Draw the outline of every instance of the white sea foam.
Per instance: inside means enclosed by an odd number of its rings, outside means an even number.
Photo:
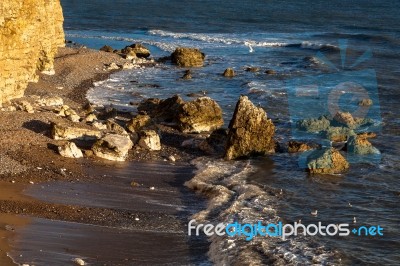
[[[208,197],[209,201],[206,209],[192,216],[197,222],[226,223],[238,222],[243,223],[256,223],[261,220],[264,224],[271,223],[277,223],[281,220],[277,213],[277,207],[278,196],[274,196],[274,191],[246,182],[247,177],[257,170],[249,161],[228,162],[221,160],[209,161],[205,158],[199,158],[192,162],[198,169],[194,178],[186,182],[186,186]],[[312,243],[312,239],[301,236],[292,237],[285,241],[274,237],[257,237],[250,241],[246,241],[241,238],[232,238],[214,235],[210,239],[211,243],[208,254],[212,262],[217,265],[231,265],[235,264],[256,265],[262,265],[267,262],[274,265],[304,265],[313,263],[331,265],[335,263],[335,253],[327,251],[323,246]]]

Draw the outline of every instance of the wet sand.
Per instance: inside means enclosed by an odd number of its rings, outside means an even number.
[[[191,239],[187,237],[186,224],[190,215],[203,207],[203,200],[182,185],[193,176],[193,170],[187,160],[196,156],[185,150],[174,148],[174,142],[181,142],[181,138],[172,131],[166,139],[170,145],[158,153],[132,151],[127,163],[113,163],[91,157],[77,160],[62,157],[54,150],[60,143],[50,138],[50,122],[63,120],[53,113],[43,109],[31,114],[22,111],[8,112],[1,112],[0,119],[0,203],[0,265],[15,265],[6,254],[10,254],[16,263],[34,265],[61,265],[70,264],[72,258],[81,257],[91,265],[123,265],[146,264],[192,264],[207,263],[208,242],[204,239]],[[34,95],[43,96],[61,96],[65,103],[81,113],[86,102],[85,97],[86,91],[95,81],[106,78],[111,72],[103,70],[104,65],[113,62],[124,62],[118,55],[84,49],[62,48],[55,62],[56,76],[42,76],[38,83],[30,85],[26,92],[26,100]],[[177,159],[176,163],[163,162],[163,158],[172,152]]]

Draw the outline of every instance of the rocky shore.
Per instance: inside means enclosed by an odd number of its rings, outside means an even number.
[[[135,161],[148,162],[178,163],[190,168],[190,161],[201,156],[217,159],[233,160],[281,152],[298,153],[309,152],[306,169],[312,174],[337,174],[346,171],[350,166],[345,157],[345,152],[359,155],[380,152],[367,140],[376,134],[357,133],[357,129],[366,125],[371,121],[354,118],[348,113],[337,112],[333,117],[326,116],[298,121],[297,128],[302,131],[324,136],[337,145],[323,149],[316,143],[294,140],[284,143],[278,142],[275,134],[276,126],[263,109],[256,106],[244,95],[239,98],[230,124],[225,126],[222,116],[223,110],[214,99],[202,96],[190,101],[184,101],[178,94],[166,99],[150,98],[139,103],[135,113],[121,112],[111,106],[93,106],[86,100],[86,92],[97,81],[105,79],[115,71],[150,66],[168,60],[180,67],[203,67],[205,55],[196,49],[178,48],[170,57],[157,60],[151,59],[149,49],[139,44],[134,44],[118,51],[106,45],[99,51],[82,48],[60,48],[54,63],[55,75],[41,74],[39,82],[29,84],[24,97],[3,104],[1,109],[0,160],[0,175],[4,191],[16,185],[20,197],[1,200],[0,212],[7,214],[21,214],[29,216],[107,226],[128,225],[140,213],[118,209],[81,206],[44,202],[22,196],[22,190],[37,183],[50,182],[102,182],[103,178],[96,170],[99,166],[113,162]],[[147,222],[153,221],[152,215],[166,218],[161,223],[173,224],[178,218],[165,213],[141,214]],[[232,79],[236,75],[232,69],[227,69],[223,75]],[[141,187],[140,183],[132,180],[131,187]],[[190,175],[177,184],[180,189]],[[183,77],[187,79],[190,75],[190,68]],[[361,107],[369,102],[363,101]],[[1,234],[10,234],[3,230]]]

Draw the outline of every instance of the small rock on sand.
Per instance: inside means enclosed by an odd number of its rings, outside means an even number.
[[[63,145],[58,147],[58,150],[61,156],[68,158],[82,158],[83,156],[83,154],[81,150],[77,147],[75,143],[71,142],[67,142],[67,143]]]
[[[160,138],[156,131],[152,130],[145,130],[140,133],[140,135],[139,146],[146,149],[153,151],[156,151],[161,150],[161,145]]]
[[[79,258],[76,258],[72,261],[77,265],[82,265],[80,266],[86,265],[85,261],[83,259]]]

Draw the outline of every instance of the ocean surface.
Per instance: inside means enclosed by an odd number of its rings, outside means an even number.
[[[329,176],[308,175],[299,165],[301,155],[281,153],[267,157],[235,162],[212,161],[202,158],[193,162],[199,170],[190,184],[207,185],[204,194],[213,191],[206,209],[195,216],[215,223],[236,221],[254,223],[258,221],[292,223],[299,220],[304,224],[316,223],[331,224],[349,223],[351,227],[380,225],[384,230],[384,236],[357,236],[352,234],[346,237],[299,236],[283,241],[278,238],[257,238],[251,241],[235,238],[212,237],[208,254],[210,261],[219,264],[243,263],[289,265],[321,264],[326,265],[398,265],[400,261],[400,165],[400,112],[398,107],[400,96],[400,1],[345,0],[315,1],[192,1],[188,2],[151,0],[147,1],[121,0],[111,1],[63,0],[66,39],[97,49],[106,44],[118,49],[139,41],[148,47],[155,58],[169,55],[177,46],[199,47],[207,56],[205,67],[193,69],[193,80],[185,81],[180,79],[185,70],[168,64],[161,64],[151,67],[118,72],[108,80],[96,84],[96,88],[88,92],[88,99],[97,104],[109,105],[135,112],[134,104],[150,97],[164,98],[178,94],[190,101],[189,93],[205,94],[218,101],[224,111],[225,127],[227,127],[239,95],[247,95],[254,103],[263,107],[277,126],[277,140],[283,142],[297,136],[292,126],[298,119],[326,114],[332,91],[344,96],[337,104],[342,111],[356,112],[357,93],[340,89],[342,84],[360,84],[375,102],[370,113],[378,137],[370,141],[381,151],[378,159],[349,158],[352,163],[349,171],[341,175]],[[234,68],[238,75],[230,80],[220,75],[228,67]],[[317,85],[321,94],[302,99],[296,92],[302,87],[302,95],[314,92]],[[245,71],[249,66],[261,68],[257,73]],[[275,70],[275,75],[264,74],[265,70]],[[220,195],[221,191],[230,195],[229,199]],[[318,209],[317,218],[309,213]]]

